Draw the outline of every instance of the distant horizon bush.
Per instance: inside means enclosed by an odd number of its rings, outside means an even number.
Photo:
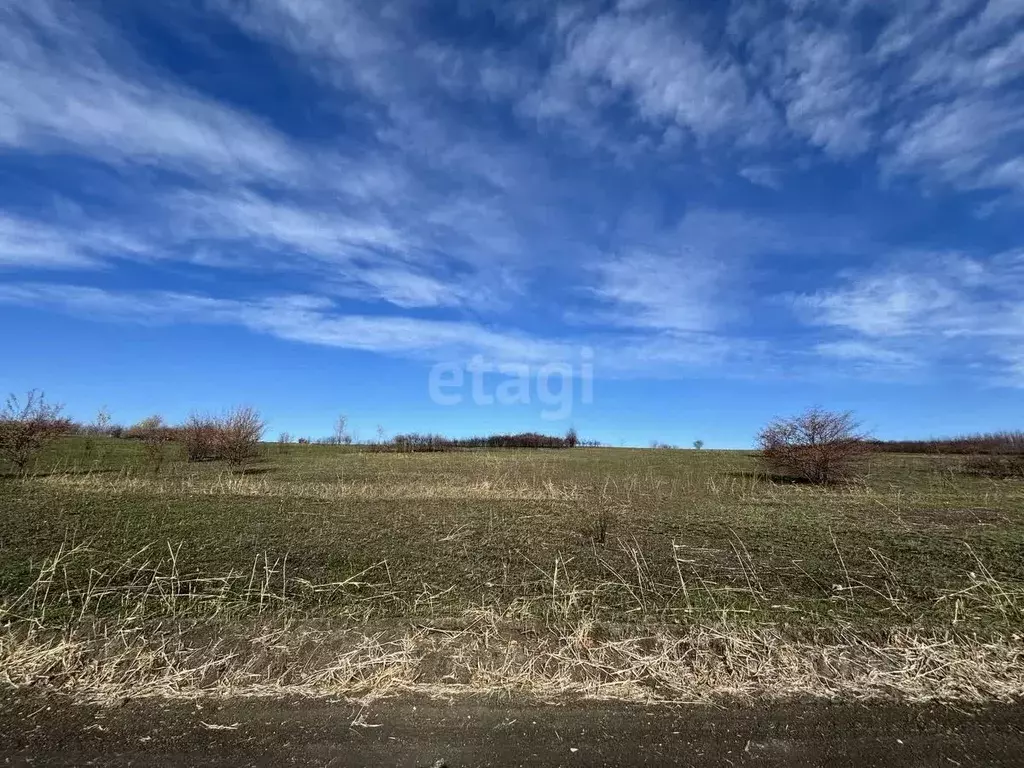
[[[874,440],[868,442],[872,451],[905,453],[952,454],[985,454],[1024,455],[1024,430],[1008,430],[988,433],[980,433],[949,437],[914,440]]]
[[[581,444],[575,430],[571,430],[563,437],[553,436],[530,432],[514,434],[500,434],[462,438],[452,438],[437,434],[425,434],[413,433],[396,435],[387,442],[371,444],[369,447],[373,450],[385,452],[435,452],[477,448],[568,449]]]

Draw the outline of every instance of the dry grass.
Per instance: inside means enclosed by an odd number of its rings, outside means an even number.
[[[437,694],[512,692],[549,699],[568,696],[653,701],[705,701],[719,697],[748,698],[824,697],[829,698],[969,701],[1008,700],[1024,695],[1024,642],[1015,632],[983,637],[955,629],[966,614],[980,608],[1003,612],[1012,623],[1020,623],[1024,590],[997,582],[980,561],[962,588],[941,598],[950,615],[945,631],[920,632],[906,626],[866,634],[849,625],[795,634],[778,625],[742,623],[728,607],[731,589],[714,586],[679,556],[679,588],[690,604],[703,604],[702,620],[681,627],[643,621],[646,596],[656,590],[639,549],[630,550],[636,572],[615,575],[636,601],[640,621],[614,624],[597,620],[601,590],[580,583],[560,560],[543,574],[550,580],[549,595],[474,608],[456,617],[429,617],[365,628],[374,602],[387,599],[388,563],[341,582],[320,584],[287,577],[287,563],[257,559],[249,572],[189,578],[178,571],[179,552],[171,549],[163,559],[145,549],[109,571],[88,570],[83,581],[74,561],[91,553],[81,545],[64,548],[42,565],[30,589],[0,607],[0,678],[6,685],[60,691],[79,700],[110,703],[133,697],[231,695],[380,696],[398,692]],[[313,620],[302,609],[306,597],[347,592],[354,596],[346,622]],[[764,599],[753,562],[738,539],[733,548],[754,602]],[[850,575],[845,585],[834,585],[840,599],[853,599],[863,585]],[[902,587],[887,582],[886,597],[900,610]],[[416,603],[422,612],[436,596],[425,592]]]
[[[380,500],[441,499],[520,500],[576,500],[582,498],[583,490],[577,485],[534,484],[510,479],[483,479],[472,482],[451,478],[438,481],[396,482],[383,486],[378,482],[364,480],[306,481],[283,481],[226,472],[213,476],[198,474],[179,477],[158,477],[131,472],[125,472],[114,475],[96,473],[75,474],[66,472],[39,478],[38,482],[81,492],[111,495],[142,493],[162,495],[231,496],[262,498],[285,498],[336,501],[354,498]]]
[[[658,628],[616,639],[599,638],[587,623],[526,633],[498,617],[481,611],[467,617],[466,629],[417,627],[377,632],[316,629],[296,623],[140,627],[129,624],[80,624],[58,633],[11,625],[0,631],[0,677],[6,685],[51,689],[85,700],[107,703],[144,696],[269,695],[275,694],[377,696],[409,691],[438,694],[514,692],[549,699],[567,696],[655,701],[705,701],[720,697],[777,699],[800,696],[851,699],[896,699],[909,702],[1011,700],[1024,694],[1024,650],[1017,636],[981,641],[969,636],[921,634],[907,629],[869,640],[852,632],[832,632],[797,640],[773,628],[756,629],[723,623],[674,631]]]

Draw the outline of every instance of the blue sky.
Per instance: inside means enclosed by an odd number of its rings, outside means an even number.
[[[880,437],[920,436],[1022,425],[1024,384],[1024,4],[1019,0],[714,2],[560,2],[275,0],[166,2],[11,0],[0,4],[0,320],[4,331],[3,390],[44,389],[82,419],[106,404],[119,422],[249,402],[264,411],[272,432],[323,435],[342,411],[362,438],[413,430],[464,433],[568,427],[612,444],[705,440],[710,447],[745,447],[764,420],[811,405],[854,409]],[[502,369],[481,379],[491,391],[513,370],[530,372],[534,394],[514,404],[438,404],[427,386],[432,366],[476,357]],[[546,365],[571,370],[572,413],[548,420],[536,393]],[[593,354],[593,397],[583,402],[581,360]]]

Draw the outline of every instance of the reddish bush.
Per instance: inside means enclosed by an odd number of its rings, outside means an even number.
[[[220,428],[218,436],[218,445],[220,456],[234,464],[242,464],[258,455],[260,443],[265,429],[265,423],[257,410],[251,407],[245,406],[230,410],[220,421]]]
[[[224,459],[236,464],[241,464],[257,455],[265,428],[265,424],[257,411],[250,407],[238,407],[220,416],[192,414],[186,422],[176,430],[176,436],[184,445],[187,461],[199,461]]]
[[[73,422],[61,415],[63,405],[46,403],[44,393],[34,390],[28,392],[23,403],[13,393],[9,396],[0,415],[0,457],[13,464],[19,471],[24,470],[30,460],[46,445],[61,435],[73,430]]]
[[[816,408],[794,417],[774,420],[759,433],[758,438],[762,461],[772,473],[817,484],[827,484],[849,479],[861,457],[869,450],[865,436],[859,432],[859,426],[850,412],[831,412]]]
[[[218,442],[220,427],[217,419],[211,416],[193,413],[188,419],[178,430],[178,434],[184,448],[187,461],[192,462],[210,460],[220,458]]]

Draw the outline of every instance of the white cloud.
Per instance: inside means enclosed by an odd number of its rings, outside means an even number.
[[[334,196],[299,203],[273,199],[250,192],[221,193],[186,193],[175,195],[168,204],[172,218],[167,237],[179,253],[199,253],[201,262],[213,266],[270,271],[286,271],[308,276],[318,290],[367,301],[382,300],[401,307],[477,306],[498,307],[510,297],[496,295],[496,291],[515,288],[508,262],[522,250],[515,227],[488,201],[436,200],[430,196],[354,202]]]
[[[857,363],[866,363],[876,366],[899,367],[897,368],[914,367],[920,364],[920,360],[910,352],[891,349],[877,343],[873,343],[861,340],[843,340],[816,344],[815,350],[820,354],[843,361],[851,361]]]
[[[322,297],[297,295],[247,300],[225,299],[171,292],[118,293],[90,287],[47,284],[11,284],[0,286],[0,303],[55,309],[93,318],[156,324],[187,323],[241,325],[253,331],[293,341],[347,349],[434,360],[482,354],[493,360],[538,363],[563,360],[578,352],[578,348],[566,343],[533,338],[522,334],[496,332],[474,323],[433,320],[393,316],[366,316],[339,313],[333,302]]]
[[[341,314],[333,302],[320,296],[296,295],[244,300],[213,298],[201,295],[167,292],[118,293],[90,287],[47,284],[0,284],[0,303],[61,311],[95,320],[111,320],[152,325],[179,323],[242,326],[254,332],[302,343],[383,354],[427,361],[459,361],[480,354],[490,363],[524,363],[537,366],[553,363],[579,363],[584,347],[590,348],[596,373],[602,376],[657,375],[726,364],[733,360],[742,365],[757,348],[745,343],[738,348],[730,341],[705,334],[670,334],[656,337],[642,336],[604,337],[595,341],[542,338],[512,331],[497,332],[477,323],[432,320],[408,317]]]
[[[959,299],[954,289],[934,279],[917,275],[888,274],[864,279],[848,288],[797,297],[795,301],[797,308],[807,313],[815,323],[848,329],[869,336],[883,337],[904,335],[921,331],[923,325],[932,325],[937,317],[947,316]]]
[[[683,252],[671,256],[646,252],[634,252],[611,259],[596,267],[601,280],[594,292],[599,298],[614,305],[610,311],[597,317],[621,325],[680,331],[709,331],[718,324],[720,311],[716,303],[719,275],[715,268],[692,254]]]
[[[956,188],[1024,189],[1024,175],[1016,171],[1024,144],[1024,112],[1021,108],[1019,90],[1013,84],[1024,65],[1024,35],[1014,20],[1024,14],[1019,3],[993,1],[985,5],[956,3],[938,6],[913,4],[894,17],[876,48],[878,59],[901,76],[892,78],[889,113],[895,118],[888,124],[881,164],[886,173],[906,173]]]
[[[748,53],[748,72],[760,81],[783,111],[791,132],[839,159],[862,157],[879,161],[883,173],[908,175],[953,188],[1019,190],[1024,179],[1018,166],[1024,144],[1019,88],[1015,86],[1024,61],[1024,34],[1015,22],[1022,14],[1020,3],[995,1],[985,4],[969,0],[910,0],[900,3],[795,3],[785,12],[749,3],[734,3],[727,27],[731,42]],[[874,42],[865,30],[881,21],[883,27]],[[870,19],[861,16],[870,7]]]
[[[323,200],[320,205],[300,205],[282,201],[274,201],[249,191],[234,194],[182,193],[171,199],[171,206],[177,215],[177,227],[183,236],[194,239],[234,240],[265,247],[285,248],[296,253],[340,263],[346,262],[375,251],[404,251],[412,246],[411,240],[377,213],[361,210],[362,216],[351,217],[343,213],[344,203],[340,200]]]
[[[460,305],[478,300],[498,306],[492,288],[511,284],[503,261],[525,252],[510,214],[521,203],[467,185],[462,171],[502,190],[542,176],[527,158],[511,156],[503,149],[448,141],[443,129],[426,142],[433,117],[418,121],[416,98],[400,104],[403,44],[360,11],[331,4],[270,2],[256,6],[229,5],[236,17],[309,57],[304,64],[329,68],[329,80],[348,70],[363,91],[385,100],[395,97],[394,114],[405,119],[391,148],[372,137],[345,157],[321,146],[293,140],[253,116],[185,88],[147,65],[117,31],[85,8],[47,0],[0,10],[0,27],[6,42],[0,49],[0,144],[27,155],[72,153],[118,167],[150,166],[188,175],[141,182],[148,195],[133,192],[122,243],[84,243],[50,224],[50,234],[15,232],[7,225],[4,262],[98,265],[124,255],[182,258],[225,270],[241,268],[301,274],[339,294],[367,300],[381,299],[402,307]],[[447,178],[426,174],[410,153],[416,147],[432,161],[458,170]],[[461,283],[444,290],[453,264],[460,264]],[[537,206],[544,198],[536,194],[527,204]],[[169,192],[179,182],[188,191]],[[390,129],[380,125],[377,139]]]
[[[791,137],[807,141],[827,154],[841,159],[864,154],[873,148],[876,139],[874,121],[881,104],[882,93],[859,36],[846,16],[842,12],[818,14],[812,4],[798,4],[782,13],[765,5],[734,3],[726,30],[732,43],[747,54],[746,69],[748,76],[759,82],[783,114]]]
[[[776,190],[780,190],[783,185],[782,174],[780,170],[776,167],[768,165],[752,165],[740,169],[739,175],[756,185]]]
[[[558,41],[557,59],[536,91],[524,97],[525,113],[544,120],[558,119],[595,145],[608,142],[608,134],[597,115],[623,97],[632,103],[639,117],[652,129],[673,143],[671,131],[682,129],[703,142],[763,143],[773,132],[777,119],[765,101],[749,88],[735,59],[707,48],[699,37],[690,33],[684,21],[649,5],[644,7],[626,8],[593,15],[581,12],[568,17],[555,17],[550,35]]]
[[[994,372],[993,379],[1003,379],[1008,362],[1016,359],[1024,339],[1024,260],[1017,251],[980,259],[951,254],[908,253],[880,271],[847,275],[842,288],[790,297],[793,306],[808,324],[840,332],[841,338],[819,343],[816,351],[827,356],[861,360],[891,367],[954,361],[961,366],[968,360],[980,361],[979,369]]]
[[[840,255],[858,251],[865,246],[864,238],[845,221],[824,221],[790,217],[770,219],[730,210],[694,208],[674,227],[658,230],[644,211],[625,214],[614,238],[615,246],[610,255],[591,267],[598,280],[591,292],[603,303],[603,309],[589,315],[589,320],[626,327],[676,331],[709,331],[750,314],[750,304],[758,298],[752,294],[750,282],[767,267],[765,263],[781,255],[789,259]]]
[[[1024,139],[1024,105],[965,97],[951,103],[937,104],[918,116],[912,121],[896,127],[889,133],[894,150],[884,160],[883,168],[891,173],[915,173],[957,186],[974,187],[1017,185],[1022,181],[1018,166],[1021,158],[997,159],[1014,146],[1018,138]]]
[[[32,152],[76,152],[110,161],[166,166],[194,174],[267,180],[291,184],[308,177],[316,168],[281,135],[249,116],[171,84],[148,71],[102,23],[80,7],[40,0],[0,10],[0,30],[5,42],[0,48],[0,144]],[[120,60],[136,74],[125,75],[111,67],[111,60]]]
[[[6,215],[0,214],[0,269],[7,267],[40,268],[79,268],[96,266],[96,260],[83,248],[64,233],[52,231],[45,227]]]
[[[638,17],[631,14],[610,14],[582,22],[567,34],[566,63],[584,78],[597,78],[631,94],[643,116],[652,122],[671,121],[691,130],[699,137],[707,139],[717,132],[732,132],[753,120],[755,108],[748,98],[745,84],[737,67],[726,58],[717,59],[696,40],[689,38],[668,16]]]
[[[64,226],[12,216],[0,211],[0,268],[53,269],[70,269],[95,268],[103,265],[105,258],[147,257],[152,254],[144,243],[112,226],[83,225],[70,225]]]
[[[801,24],[790,23],[785,26],[786,52],[785,74],[776,86],[777,93],[786,104],[786,116],[789,127],[829,153],[840,157],[861,154],[870,148],[873,140],[872,119],[879,106],[878,88],[860,73],[859,53],[855,51],[852,36]]]

